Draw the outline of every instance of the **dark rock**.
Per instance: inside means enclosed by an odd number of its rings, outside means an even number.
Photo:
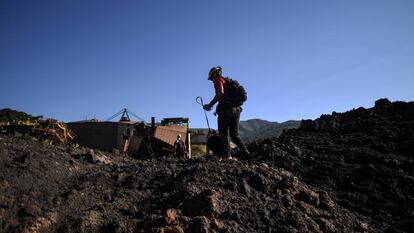
[[[183,228],[177,225],[175,226],[170,226],[159,228],[158,231],[160,233],[184,233],[184,232]]]
[[[41,212],[41,210],[38,205],[33,204],[31,204],[21,208],[18,213],[18,215],[20,218],[29,217],[34,217],[38,216]]]
[[[245,196],[250,197],[251,193],[251,188],[248,183],[244,178],[242,181],[242,185],[240,186],[241,188],[241,193],[247,195]]]
[[[189,232],[196,233],[206,233],[210,232],[210,221],[207,217],[203,216],[198,216],[194,218],[193,219],[190,223],[187,231]]]
[[[248,184],[249,182],[250,186],[259,191],[264,192],[268,187],[268,185],[264,176],[260,174],[255,174],[254,176],[250,178]],[[246,183],[247,182],[244,182],[244,186]],[[246,190],[246,187],[245,188]],[[247,194],[247,191],[246,192]]]
[[[298,185],[298,178],[289,173],[286,173],[282,178],[282,180],[278,182],[278,188],[291,189],[297,189]]]
[[[332,232],[336,232],[336,230],[334,224],[332,224],[332,222],[324,218],[321,218],[316,220],[319,225],[319,228],[324,232],[328,232],[326,233]]]
[[[335,208],[335,204],[333,200],[330,197],[327,192],[323,191],[319,191],[316,193],[320,196],[319,197],[320,202],[319,207],[322,209],[329,211],[333,211]]]
[[[367,223],[361,222],[357,222],[356,226],[355,227],[356,230],[360,232],[369,232],[370,228],[369,230],[369,225]]]
[[[168,209],[166,210],[165,219],[166,223],[170,225],[175,223],[177,219],[177,212],[173,209]]]
[[[86,161],[90,163],[96,163],[97,161],[96,156],[94,150],[91,149],[88,153],[84,155]]]
[[[375,105],[374,108],[377,109],[383,109],[388,108],[393,104],[386,98],[382,98],[384,99],[377,99],[379,100],[375,101]]]
[[[212,218],[218,214],[220,209],[219,197],[218,193],[212,190],[205,190],[196,196],[185,202],[182,208],[184,215],[192,217],[199,216],[206,216],[210,218]]]
[[[319,206],[320,201],[319,199],[319,195],[315,192],[311,190],[307,189],[303,189],[295,196],[296,198],[297,199],[306,203],[310,204],[314,206]]]

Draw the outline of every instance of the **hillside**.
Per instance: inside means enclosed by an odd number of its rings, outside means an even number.
[[[193,232],[414,232],[414,102],[391,102],[384,99],[376,101],[375,107],[369,109],[359,108],[343,113],[324,115],[313,121],[303,121],[300,128],[286,131],[279,137],[253,143],[248,146],[253,156],[248,160],[237,160],[221,159],[214,156],[201,157],[184,160],[169,157],[138,160],[71,145],[55,146],[30,138],[19,138],[0,135],[0,232]]]
[[[33,116],[24,112],[14,110],[7,108],[0,110],[0,122],[11,122],[26,121],[37,120],[40,118],[42,118],[42,116]]]
[[[288,129],[295,128],[299,127],[301,121],[296,121],[292,120],[281,123],[268,121],[259,119],[252,119],[245,121],[240,121],[239,130],[241,138],[247,143],[250,143],[257,140],[262,140],[268,138],[277,137],[281,135],[284,129]]]
[[[275,166],[291,171],[307,184],[327,191],[339,205],[356,214],[366,220],[372,232],[414,232],[414,108],[414,102],[391,102],[386,99],[382,99],[375,102],[375,106],[369,109],[359,108],[343,113],[334,113],[330,115],[322,115],[319,119],[303,121],[300,128],[288,131],[279,137],[250,145],[250,150],[255,152],[255,161],[264,161]]]

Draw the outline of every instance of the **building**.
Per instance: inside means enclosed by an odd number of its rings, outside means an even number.
[[[101,122],[93,121],[82,121],[78,122],[71,122],[66,125],[77,135],[73,142],[86,147],[94,148],[106,151],[112,151],[115,149],[121,151],[123,143],[124,134],[128,128],[132,129],[137,122],[129,121],[112,122],[110,121]]]
[[[189,118],[166,118],[161,121],[161,125],[155,123],[155,119],[153,117],[150,126],[143,122],[131,121],[123,116],[119,122],[106,121],[102,122],[96,121],[84,121],[67,123],[67,126],[77,135],[73,142],[83,146],[108,151],[118,151],[133,156],[141,152],[148,155],[170,155],[172,152],[177,135],[180,134],[188,149],[187,153],[191,155],[189,127]]]

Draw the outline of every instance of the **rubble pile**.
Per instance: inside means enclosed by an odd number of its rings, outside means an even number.
[[[327,191],[337,204],[367,219],[371,232],[414,232],[414,102],[391,102],[386,99],[381,99],[376,102],[374,107],[369,109],[359,108],[343,113],[333,113],[329,115],[323,115],[315,121],[303,121],[299,129],[286,131],[278,138],[268,139],[260,143],[250,145],[250,150],[255,151],[255,161],[265,161],[273,166],[283,168],[296,175],[307,184]]]
[[[213,157],[179,160],[171,158],[163,158],[141,161],[68,145],[64,146],[53,146],[30,138],[26,139],[2,136],[0,140],[1,147],[0,176],[0,224],[2,232],[268,232],[272,231],[289,232],[305,231],[322,232],[350,231],[361,228],[365,222],[333,201],[329,194],[323,190],[312,188],[302,182],[292,173],[284,169],[270,167],[263,163],[248,163],[244,161],[223,160]]]
[[[413,232],[414,220],[414,165],[413,154],[414,122],[414,102],[407,103],[378,100],[374,108],[368,109],[359,108],[348,112],[325,115],[314,121],[303,121],[301,128],[284,132],[279,138],[268,139],[248,146],[254,157],[250,160],[221,159],[214,156],[193,158],[185,160],[167,157],[139,160],[72,145],[52,145],[30,137],[22,138],[0,135],[0,232],[209,232]]]

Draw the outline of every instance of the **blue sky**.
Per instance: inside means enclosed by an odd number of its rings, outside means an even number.
[[[179,1],[164,0],[120,1],[58,1],[36,1],[2,0],[0,6],[0,108],[8,107],[36,115],[42,115],[65,121],[74,121],[94,117],[105,120],[125,106],[144,119],[184,116],[190,118],[193,127],[206,127],[202,108],[194,101],[199,94],[207,102],[213,97],[214,91],[212,84],[207,79],[208,70],[213,66],[221,65],[225,75],[238,80],[247,88],[249,98],[244,107],[241,119],[259,118],[279,122],[291,119],[314,119],[325,113],[346,111],[360,106],[371,107],[376,99],[386,97],[393,101],[398,100],[413,101],[414,95],[414,1],[349,0],[345,1]],[[216,119],[210,112],[209,119],[214,127]]]

